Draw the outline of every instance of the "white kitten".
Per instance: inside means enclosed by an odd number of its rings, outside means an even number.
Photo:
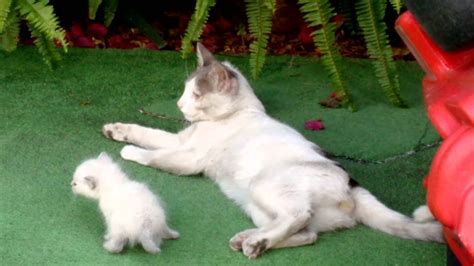
[[[386,207],[368,191],[361,187],[335,162],[325,157],[318,146],[305,139],[300,133],[268,116],[243,75],[229,63],[217,61],[202,45],[197,44],[199,67],[186,81],[184,92],[177,104],[191,125],[177,134],[132,124],[117,123],[104,125],[102,131],[105,136],[114,140],[132,143],[137,146],[127,145],[122,149],[121,156],[125,159],[180,175],[189,175],[203,173],[216,182],[225,195],[237,203],[251,218],[257,227],[236,234],[230,241],[231,248],[241,251],[250,258],[255,258],[268,249],[274,248],[298,246],[314,243],[319,232],[351,227],[359,222],[390,234],[405,238],[444,242],[440,224],[427,218],[429,211],[417,211],[418,222]]]
[[[135,181],[129,180],[116,163],[103,151],[97,158],[87,160],[76,168],[71,185],[74,193],[99,201],[99,206],[104,216],[107,228],[107,232],[104,237],[105,241],[103,247],[108,251],[114,253],[121,252],[124,246],[127,242],[132,246],[136,243],[140,243],[147,252],[154,253],[160,252],[160,247],[161,239],[175,239],[179,238],[179,233],[169,228],[166,223],[165,213],[160,204],[160,200],[143,184]]]

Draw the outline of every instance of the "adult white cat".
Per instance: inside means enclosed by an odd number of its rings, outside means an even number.
[[[103,134],[108,138],[133,144],[124,147],[121,152],[122,158],[179,175],[191,175],[203,173],[216,182],[225,195],[235,201],[251,218],[257,228],[246,230],[235,235],[230,241],[231,248],[241,251],[250,258],[255,258],[270,248],[299,246],[314,243],[319,232],[351,227],[360,222],[384,232],[404,238],[443,242],[441,226],[433,219],[425,205],[418,212],[417,221],[391,210],[378,201],[374,196],[351,180],[349,176],[337,163],[326,158],[318,146],[310,142],[295,130],[269,117],[244,76],[228,62],[219,62],[199,43],[197,49],[199,65],[196,71],[187,78],[184,92],[177,104],[191,126],[176,134],[132,124],[113,123],[104,125]]]

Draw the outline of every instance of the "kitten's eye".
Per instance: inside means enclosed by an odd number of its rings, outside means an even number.
[[[201,95],[195,92],[193,92],[193,96],[194,98],[198,98],[202,96]]]

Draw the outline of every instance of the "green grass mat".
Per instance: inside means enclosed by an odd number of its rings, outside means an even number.
[[[178,177],[121,160],[117,154],[123,145],[104,139],[100,134],[100,128],[105,122],[120,121],[134,122],[174,131],[182,127],[181,123],[157,119],[140,114],[137,110],[142,107],[150,111],[176,115],[175,100],[180,94],[186,75],[194,69],[194,61],[182,61],[178,53],[168,52],[97,50],[72,49],[65,59],[62,67],[53,72],[47,71],[34,48],[23,48],[11,54],[0,53],[0,259],[3,265],[81,264],[86,265],[120,264],[213,265],[437,265],[445,265],[445,245],[398,239],[362,226],[339,232],[321,234],[315,245],[297,248],[270,251],[258,260],[252,261],[227,247],[227,241],[238,231],[252,226],[248,218],[208,180],[202,177]],[[372,74],[370,63],[364,60],[346,60],[344,65],[359,111],[353,114],[343,109],[321,109],[317,103],[332,91],[318,60],[304,58],[270,57],[261,79],[251,81],[270,114],[295,127],[331,153],[369,160],[379,160],[406,152],[418,144],[435,142],[439,137],[427,123],[421,99],[420,79],[422,74],[414,63],[399,63],[402,94],[410,105],[409,109],[398,109],[388,105]],[[109,255],[101,247],[104,228],[96,203],[72,195],[69,184],[75,167],[85,158],[96,155],[103,150],[108,151],[134,179],[146,182],[166,203],[171,225],[181,233],[182,238],[175,241],[164,241],[161,255],[149,255],[140,248],[130,249],[120,255]],[[356,179],[389,206],[408,214],[425,200],[421,183],[435,152],[433,148],[383,164],[368,163],[363,164],[348,160],[339,160]],[[320,132],[303,131],[304,120],[322,117],[327,128]],[[247,58],[229,57],[231,61],[248,74]]]

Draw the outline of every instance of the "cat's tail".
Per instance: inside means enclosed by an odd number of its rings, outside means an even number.
[[[361,187],[356,187],[352,189],[352,194],[355,204],[355,208],[354,213],[357,220],[368,226],[392,235],[407,239],[412,239],[428,241],[444,242],[441,225],[437,221],[433,220],[428,217],[422,218],[417,216],[427,216],[432,215],[426,207],[421,207],[414,212],[415,219],[408,217],[388,208],[367,190]]]

